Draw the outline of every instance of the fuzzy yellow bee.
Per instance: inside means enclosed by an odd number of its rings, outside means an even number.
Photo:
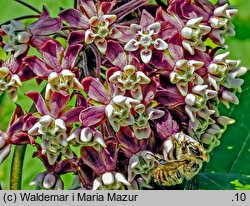
[[[189,136],[181,132],[174,135],[169,138],[164,144],[163,157],[159,155],[153,155],[158,163],[158,165],[154,171],[154,180],[157,184],[165,186],[171,186],[182,183],[184,179],[189,180],[193,178],[199,171],[202,167],[204,161],[208,161],[208,156],[206,153],[206,151],[200,143]]]

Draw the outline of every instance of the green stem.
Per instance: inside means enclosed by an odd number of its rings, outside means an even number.
[[[22,177],[22,169],[25,153],[27,145],[16,145],[13,157],[11,170],[10,183],[10,189],[13,190],[19,190],[21,189]]]

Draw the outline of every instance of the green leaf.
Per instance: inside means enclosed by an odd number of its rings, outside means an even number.
[[[201,173],[197,175],[197,185],[199,189],[214,190],[230,190],[235,189],[235,186],[232,184],[227,184],[229,183],[224,180],[227,179],[229,180],[227,181],[232,181],[236,179],[237,179],[245,184],[248,182],[250,182],[250,177],[246,175],[240,174],[236,174],[230,173],[232,174],[222,173]]]

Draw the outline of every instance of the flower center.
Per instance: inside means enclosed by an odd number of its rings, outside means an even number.
[[[98,23],[92,26],[92,28],[91,28],[94,34],[99,37],[103,39],[103,38],[107,37],[110,31],[109,28],[109,23],[101,20],[98,20]]]

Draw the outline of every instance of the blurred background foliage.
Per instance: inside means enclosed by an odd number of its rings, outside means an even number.
[[[221,113],[236,120],[234,125],[229,126],[222,138],[220,146],[214,149],[211,155],[210,162],[204,166],[203,171],[196,177],[197,189],[250,189],[250,112],[249,108],[250,104],[250,71],[244,77],[245,81],[242,92],[238,96],[240,101],[240,105],[231,105],[230,111],[221,106]],[[231,0],[230,3],[234,6],[238,8],[239,12],[233,19],[237,36],[227,38],[231,59],[241,59],[242,63],[241,65],[250,68],[250,14],[249,10],[250,6],[250,1],[242,0]],[[23,167],[24,167],[22,189],[35,189],[34,187],[30,187],[29,184],[34,177],[40,172],[44,171],[44,168],[40,161],[31,157],[35,150],[32,146],[28,146],[27,149]],[[0,24],[9,20],[23,15],[34,14],[34,12],[27,8],[12,0],[8,1],[4,0],[0,0]],[[42,5],[47,5],[53,17],[57,15],[60,8],[68,8],[73,6],[73,0],[26,0],[26,2],[41,10]],[[5,94],[0,97],[0,130],[6,130],[10,116],[16,107]],[[29,109],[32,103],[24,95],[27,91],[34,90],[39,90],[34,80],[32,80],[23,84],[20,90],[18,104],[22,105],[25,111]],[[9,189],[9,179],[11,164],[11,154],[7,160],[0,166],[0,182],[3,189]],[[72,180],[72,175],[64,175],[65,188],[69,190]],[[0,48],[0,58],[5,60],[6,56]],[[213,3],[217,0],[211,0]]]

